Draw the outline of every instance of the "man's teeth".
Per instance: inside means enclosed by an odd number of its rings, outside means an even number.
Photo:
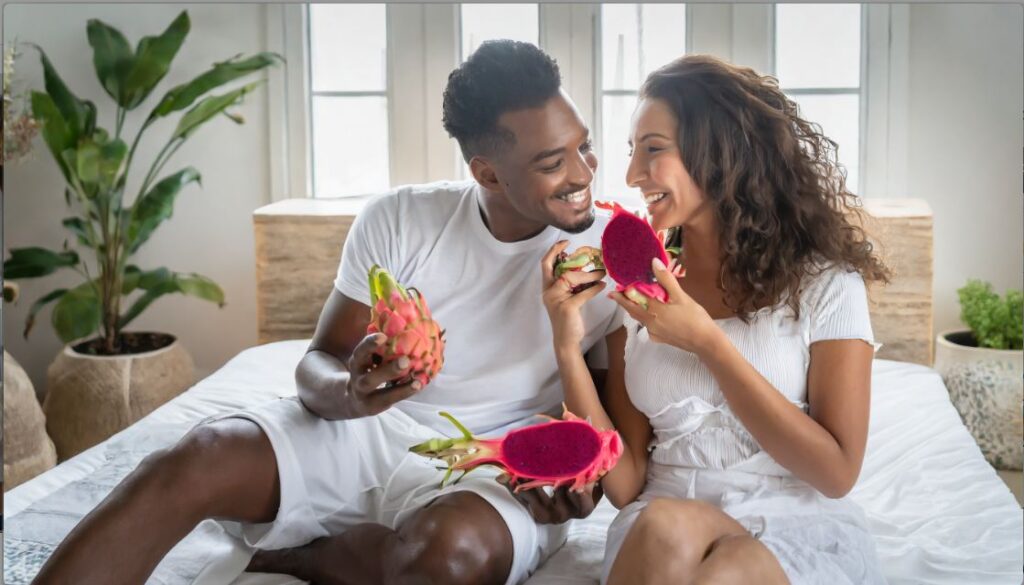
[[[651,193],[653,194],[644,195],[643,199],[646,205],[649,205],[657,202],[664,198],[667,195],[664,193]]]
[[[585,200],[587,195],[585,191],[579,191],[579,192],[563,195],[558,196],[559,199],[566,201],[570,203],[579,203]]]

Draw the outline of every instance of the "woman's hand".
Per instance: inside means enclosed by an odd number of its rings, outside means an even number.
[[[668,344],[698,354],[710,349],[718,340],[720,331],[705,309],[682,290],[678,282],[659,259],[655,258],[652,262],[652,269],[658,282],[668,294],[668,301],[663,303],[655,299],[649,299],[647,310],[627,298],[622,293],[616,292],[608,296],[614,300],[647,329],[650,337],[653,341]]]
[[[589,272],[573,271],[564,273],[561,277],[554,278],[554,265],[557,257],[568,245],[568,240],[561,240],[551,247],[541,262],[543,301],[552,325],[555,349],[578,349],[585,333],[585,328],[580,311],[580,307],[604,289],[605,283],[600,281],[606,273],[602,269]],[[576,293],[572,292],[575,287],[588,283],[597,283]]]

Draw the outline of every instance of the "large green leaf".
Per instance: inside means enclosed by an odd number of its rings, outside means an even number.
[[[91,335],[100,327],[102,311],[100,301],[96,295],[96,289],[92,282],[87,282],[66,292],[57,303],[53,310],[51,317],[52,323],[58,335],[64,343]]]
[[[43,50],[36,45],[32,45],[39,51],[44,72],[44,84],[46,92],[51,98],[64,119],[70,134],[71,142],[74,143],[79,137],[92,134],[96,120],[96,107],[91,101],[81,100],[71,92],[61,78]]]
[[[123,107],[128,99],[126,92],[126,81],[135,61],[133,52],[127,40],[121,32],[97,19],[90,19],[87,24],[87,39],[93,50],[93,61],[99,81],[109,96]]]
[[[264,52],[242,60],[234,59],[223,62],[215,63],[212,68],[188,82],[178,86],[168,91],[151,114],[150,118],[162,117],[172,112],[181,110],[190,106],[202,95],[220,86],[274,64],[284,62],[283,58],[275,53]]]
[[[34,91],[31,94],[32,112],[35,119],[40,122],[43,139],[57,163],[66,181],[71,182],[70,170],[63,157],[63,152],[71,146],[74,142],[73,138],[63,117],[50,96],[45,93]]]
[[[173,134],[172,139],[186,139],[203,124],[232,106],[240,102],[244,95],[250,92],[263,82],[257,81],[224,94],[205,98],[187,112],[179,121],[178,125]]]
[[[34,326],[37,313],[47,304],[62,297],[67,291],[67,289],[57,289],[38,299],[31,307],[27,316],[23,333],[23,337],[27,338],[30,332]]]
[[[118,175],[125,160],[128,150],[126,143],[118,138],[114,140],[100,144],[99,163],[99,184],[103,190],[110,190],[114,186]]]
[[[11,257],[5,261],[3,266],[5,279],[14,280],[45,276],[52,273],[59,268],[76,266],[79,261],[78,255],[73,251],[55,252],[39,247],[27,247],[11,249]]]
[[[75,171],[80,181],[84,184],[95,184],[99,182],[100,164],[100,146],[90,139],[86,139],[81,141],[77,148],[77,157]]]
[[[136,50],[134,65],[126,81],[129,98],[127,104],[121,104],[128,110],[134,109],[146,99],[155,87],[164,77],[190,29],[190,22],[187,11],[183,11],[179,15],[161,35],[155,37],[149,36],[141,39]]]
[[[137,287],[146,291],[143,295],[139,297],[118,321],[118,327],[123,328],[142,313],[156,299],[167,294],[180,293],[217,303],[221,308],[224,304],[224,292],[217,284],[208,278],[194,273],[174,273],[165,268],[160,268],[155,270],[139,273],[132,278],[136,280]]]
[[[193,181],[201,184],[201,176],[194,167],[189,167],[163,179],[157,183],[133,205],[128,223],[125,242],[130,253],[134,253],[148,239],[159,224],[171,217],[175,198],[182,188]]]

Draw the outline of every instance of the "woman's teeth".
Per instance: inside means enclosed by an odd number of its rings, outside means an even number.
[[[585,191],[579,191],[579,192],[563,195],[558,196],[558,198],[564,201],[571,203],[579,203],[585,200],[587,195]]]
[[[646,205],[650,205],[659,201],[667,195],[664,193],[654,193],[652,194],[644,195],[643,200]]]

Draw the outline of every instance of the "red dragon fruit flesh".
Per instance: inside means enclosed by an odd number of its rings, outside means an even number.
[[[667,267],[671,262],[661,239],[645,218],[640,217],[624,209],[617,203],[608,204],[599,202],[598,207],[612,210],[613,214],[605,228],[601,240],[604,265],[608,274],[617,284],[616,291],[621,292],[629,299],[646,308],[648,304],[648,298],[653,298],[663,302],[667,301],[667,293],[657,281],[651,267],[652,260],[658,257]]]
[[[461,430],[462,436],[457,438],[432,439],[412,447],[409,451],[428,457],[442,460],[448,465],[442,484],[446,482],[454,471],[462,471],[460,478],[471,470],[482,465],[494,465],[504,470],[517,491],[547,485],[558,487],[568,485],[572,491],[582,491],[585,486],[596,481],[615,466],[624,449],[617,431],[599,431],[588,422],[577,417],[566,411],[561,419],[513,430],[499,439],[478,439],[446,411],[439,413]]]

